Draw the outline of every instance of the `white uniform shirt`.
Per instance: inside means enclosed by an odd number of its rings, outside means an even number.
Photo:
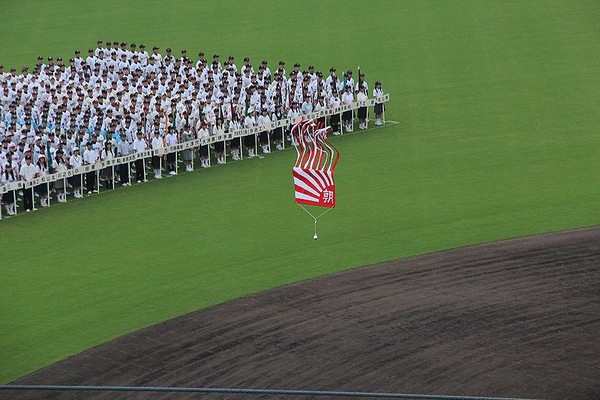
[[[170,133],[166,135],[165,140],[165,145],[167,146],[171,146],[177,144],[177,137],[174,133]]]
[[[26,161],[25,164],[21,166],[20,171],[19,173],[23,180],[25,181],[29,181],[35,178],[36,175],[38,171],[38,167],[31,162],[27,163]]]
[[[247,128],[253,127],[257,125],[255,116],[249,115],[245,117],[244,123],[244,127]]]
[[[162,138],[160,136],[154,135],[151,142],[152,146],[153,151],[154,150],[164,147],[164,142]]]
[[[70,158],[69,161],[69,165],[74,168],[76,168],[82,166],[82,159],[81,155],[77,154],[77,155],[73,154]]]
[[[342,101],[344,105],[348,105],[352,103],[354,101],[354,97],[351,91],[349,92],[347,91],[343,93],[342,97]]]
[[[86,149],[83,155],[83,159],[86,164],[95,164],[98,159],[98,155],[97,151],[92,148],[87,148],[89,149]]]
[[[145,140],[144,139],[136,138],[133,142],[133,150],[136,152],[142,152],[146,150],[148,146]]]

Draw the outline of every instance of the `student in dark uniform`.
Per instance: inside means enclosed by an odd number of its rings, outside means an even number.
[[[4,166],[4,170],[0,179],[0,184],[6,184],[16,182],[18,178],[17,174],[13,170],[12,165],[12,161],[8,161]],[[8,215],[16,215],[15,204],[15,191],[8,191],[2,195],[2,201],[5,206]]]

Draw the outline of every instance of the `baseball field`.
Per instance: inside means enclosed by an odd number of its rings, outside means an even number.
[[[337,207],[319,222],[319,241],[312,241],[313,221],[294,204],[291,168],[296,156],[292,148],[258,159],[246,160],[97,195],[0,221],[0,383],[12,382],[56,362],[122,336],[197,311],[274,288],[382,262],[505,239],[599,225],[598,185],[600,106],[600,3],[590,0],[475,1],[348,1],[256,2],[62,1],[35,3],[4,0],[0,6],[0,63],[7,67],[33,66],[37,55],[69,58],[77,48],[84,54],[98,39],[141,43],[196,53],[247,56],[257,65],[263,58],[275,65],[281,59],[326,71],[333,65],[340,71],[360,67],[370,85],[381,79],[385,93],[390,93],[385,125],[333,139],[342,156],[336,171]],[[597,247],[565,247],[586,257],[585,279],[565,273],[569,293],[583,293],[580,303],[592,311],[579,315],[593,321],[570,339],[598,332],[600,300],[592,285],[598,282]],[[496,294],[498,282],[480,286],[463,274],[442,278],[443,267],[432,276],[457,285],[456,296],[473,291],[482,302],[487,289]],[[440,304],[420,305],[443,344]],[[540,290],[541,302],[557,303],[565,299],[543,296],[561,285],[560,279]],[[501,281],[518,296],[529,295],[523,282]],[[294,381],[233,379],[229,382],[301,385]],[[459,386],[432,384],[416,388],[461,393]],[[511,363],[499,364],[485,373],[520,370]],[[504,292],[489,307],[502,303],[519,309]],[[403,264],[395,275],[415,271],[422,263]],[[331,381],[329,388],[344,388],[344,374]],[[581,396],[600,395],[600,389],[589,384]],[[589,351],[573,354],[599,355],[597,345],[590,341]],[[452,357],[450,348],[440,348],[435,358]],[[293,358],[293,353],[273,342],[269,346]],[[599,372],[592,366],[585,382],[592,382]],[[311,301],[286,306],[292,313]],[[153,380],[132,378],[126,382],[152,384]],[[514,257],[522,263],[540,264],[526,257]],[[186,386],[190,382],[173,379],[168,384]],[[427,278],[416,282],[427,293]],[[402,341],[401,334],[379,340]],[[415,335],[407,345],[421,347]],[[573,382],[578,377],[552,372]],[[546,258],[535,274],[544,274]],[[545,370],[543,361],[529,366]],[[466,372],[460,377],[483,378]],[[476,350],[468,363],[478,361]],[[304,376],[307,388],[313,375]],[[500,267],[510,272],[510,261]],[[486,351],[501,351],[490,344]],[[280,364],[267,364],[275,372]],[[268,338],[268,330],[256,330]]]

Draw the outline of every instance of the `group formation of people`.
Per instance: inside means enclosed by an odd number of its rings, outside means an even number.
[[[222,61],[218,53],[209,60],[201,51],[194,62],[184,48],[177,56],[168,47],[164,56],[157,45],[147,52],[145,45],[98,41],[84,59],[79,50],[65,63],[61,57],[39,57],[33,69],[24,66],[20,74],[13,68],[7,73],[0,64],[0,184],[22,181],[117,157],[251,127],[266,126],[272,122],[334,108],[371,98],[375,99],[375,125],[382,125],[384,108],[381,82],[376,82],[371,92],[364,74],[359,72],[355,82],[352,71],[345,71],[340,78],[335,68],[330,68],[327,77],[311,65],[304,70],[298,62],[288,71],[283,60],[272,71],[266,59],[254,67],[247,56],[239,68],[233,55]],[[36,186],[34,191],[22,190],[24,211],[35,210],[34,197],[40,197],[40,206],[48,206],[50,193],[56,193],[56,200],[63,203],[71,188],[74,198],[97,191],[101,180],[110,189],[117,182],[125,186],[146,180],[146,162],[141,159],[131,165],[127,163],[103,170],[101,174],[87,174]],[[181,156],[186,170],[191,171],[198,156],[202,168],[210,167],[211,149],[217,164],[225,163],[228,153],[233,160],[270,153],[273,146],[281,150],[289,139],[289,127],[282,126],[231,140],[184,150]],[[368,107],[361,107],[356,112],[352,110],[330,116],[328,122],[336,135],[343,131],[353,131],[357,119],[359,129],[367,129]],[[165,168],[171,176],[177,173],[176,153],[169,153],[165,157],[153,156],[151,163],[155,178],[160,179]],[[1,198],[8,214],[16,213],[15,191],[9,191]],[[135,170],[135,177],[130,176],[130,169]]]

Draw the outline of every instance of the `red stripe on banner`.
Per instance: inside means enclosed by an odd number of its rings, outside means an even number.
[[[312,192],[301,186],[297,185],[295,185],[295,192],[304,194],[318,199],[321,195],[321,191],[317,191],[317,193]]]
[[[315,170],[307,170],[306,173],[312,177],[313,177],[313,179],[319,183],[319,191],[322,192],[328,185],[326,181],[323,176],[323,171]]]
[[[335,196],[335,189],[333,173],[339,159],[339,154],[337,149],[327,141],[327,136],[333,130],[313,120],[306,121],[302,120],[293,126],[292,133],[296,143],[296,148],[298,155],[293,171],[295,191],[295,199],[297,203],[334,208],[336,203]]]
[[[296,171],[297,175],[295,175],[298,179],[302,181],[307,185],[314,189],[314,190],[318,192],[322,189],[320,184],[307,172],[309,170],[303,169],[297,169]]]

